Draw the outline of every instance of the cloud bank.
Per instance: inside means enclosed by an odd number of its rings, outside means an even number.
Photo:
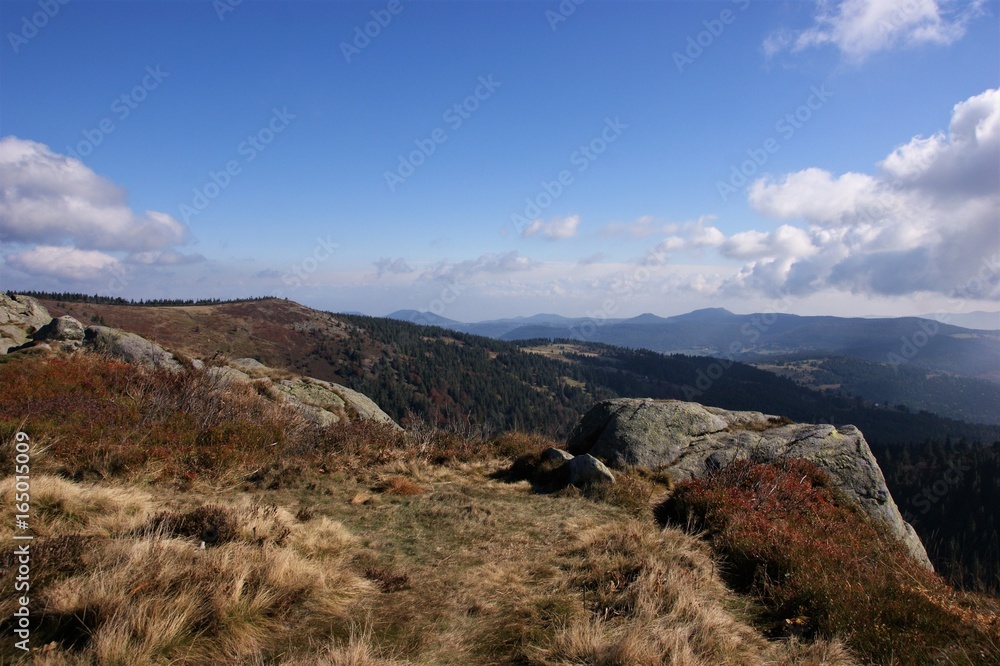
[[[18,250],[5,256],[8,266],[24,273],[66,280],[91,280],[108,271],[122,272],[124,262],[139,265],[176,265],[204,260],[200,255],[185,255],[173,248],[189,242],[189,228],[168,214],[151,210],[139,215],[128,206],[124,190],[94,172],[78,160],[55,153],[41,143],[8,136],[0,140],[0,242],[5,248]]]

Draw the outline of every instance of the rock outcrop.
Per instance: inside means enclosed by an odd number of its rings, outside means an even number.
[[[299,406],[306,414],[324,426],[343,421],[360,420],[370,420],[399,427],[377,404],[365,395],[341,385],[312,378],[299,378],[290,380],[280,380],[273,385],[288,401]]]
[[[156,343],[136,334],[103,326],[90,326],[85,329],[85,345],[92,349],[109,355],[131,364],[150,369],[162,368],[170,371],[179,372],[184,368],[172,354]]]
[[[11,349],[23,345],[29,341],[34,333],[50,322],[52,318],[46,309],[34,298],[21,295],[14,295],[10,296],[4,293],[0,293],[0,353],[6,353]]]
[[[660,470],[676,481],[703,477],[737,459],[751,459],[765,462],[790,457],[805,458],[828,474],[835,486],[856,500],[869,516],[884,523],[894,535],[902,541],[915,559],[928,568],[932,568],[923,545],[911,526],[904,521],[886,486],[882,473],[861,432],[853,426],[797,424],[782,418],[755,412],[730,411],[682,401],[638,399],[618,399],[600,402],[590,409],[570,435],[567,448],[574,455],[588,454],[606,461],[610,467],[638,466]]]
[[[399,425],[373,401],[365,395],[339,384],[306,377],[274,378],[286,373],[274,370],[254,359],[240,358],[229,361],[229,365],[212,367],[207,370],[224,382],[243,381],[265,381],[285,400],[295,406],[308,418],[324,427],[343,421],[368,420],[387,424],[399,429]]]

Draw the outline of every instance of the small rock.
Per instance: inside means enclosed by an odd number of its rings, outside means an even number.
[[[615,479],[610,470],[599,460],[588,454],[584,454],[573,458],[566,463],[569,474],[569,484],[579,487],[594,482],[603,482],[614,483]]]

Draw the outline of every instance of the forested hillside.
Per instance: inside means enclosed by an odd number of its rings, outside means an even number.
[[[872,449],[883,471],[888,487],[905,519],[916,529],[938,571],[956,585],[1000,593],[1000,455],[1000,440],[988,446],[947,439],[902,447],[872,445]]]
[[[404,419],[410,411],[439,422],[455,419],[487,420],[496,429],[528,429],[554,436],[565,436],[585,409],[597,400],[612,397],[642,397],[689,400],[728,409],[754,410],[788,417],[797,421],[857,425],[869,440],[885,444],[900,444],[947,437],[984,441],[1000,440],[1000,427],[969,424],[928,414],[873,407],[860,398],[806,389],[792,381],[746,364],[705,357],[660,354],[644,350],[628,350],[607,345],[562,341],[560,353],[547,353],[554,345],[547,340],[523,341],[515,344],[387,319],[336,315],[364,332],[380,352],[373,358],[352,349],[335,358],[333,346],[323,351],[350,387],[372,396],[393,418]]]
[[[812,388],[830,387],[846,393],[863,396],[866,400],[916,411],[923,410],[944,416],[970,422],[1000,424],[1000,384],[988,380],[930,371],[917,365],[880,363],[847,356],[827,357],[792,357],[755,364],[761,368],[788,377],[805,386]]]

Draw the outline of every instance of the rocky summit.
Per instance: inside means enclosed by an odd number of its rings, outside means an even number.
[[[45,307],[31,296],[0,294],[0,353],[61,354],[92,353],[101,354],[147,370],[165,370],[176,374],[186,369],[178,355],[151,340],[137,334],[116,328],[94,325],[85,327],[80,321],[71,316],[52,317]],[[252,382],[268,387],[269,392],[303,414],[308,419],[322,426],[357,420],[369,420],[399,428],[395,421],[367,396],[342,385],[271,368],[253,358],[237,358],[209,367],[202,358],[185,359],[191,370],[211,374],[221,383]]]
[[[635,466],[659,470],[676,481],[703,477],[739,458],[771,463],[784,458],[804,458],[828,474],[836,487],[858,502],[864,512],[887,526],[892,534],[901,540],[915,559],[929,569],[933,569],[921,540],[901,515],[887,488],[882,472],[860,430],[850,425],[840,426],[793,423],[784,418],[749,411],[731,411],[677,400],[616,399],[599,402],[585,414],[570,436],[567,446],[570,453],[577,455],[588,454],[606,461],[611,468]]]

